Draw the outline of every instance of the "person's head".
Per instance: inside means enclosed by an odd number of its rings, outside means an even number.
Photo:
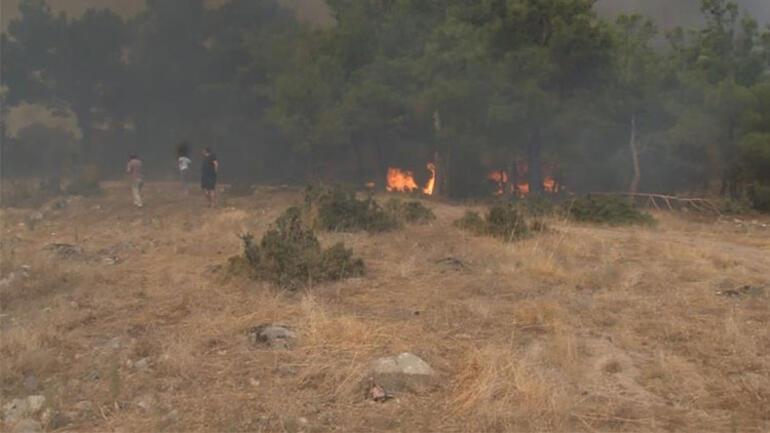
[[[177,153],[179,157],[185,156],[183,157],[189,156],[189,145],[187,141],[183,141],[178,144],[177,149]]]
[[[138,155],[135,153],[130,153],[129,156],[129,160],[131,160],[138,159]]]
[[[203,154],[204,156],[208,156],[211,155],[211,149],[209,147],[205,147],[203,150]]]

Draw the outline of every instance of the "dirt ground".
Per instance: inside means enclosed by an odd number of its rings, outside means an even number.
[[[260,187],[253,196],[227,200],[220,209],[205,209],[202,196],[183,197],[174,184],[152,183],[146,186],[146,208],[134,209],[126,185],[113,182],[100,197],[53,200],[40,209],[2,209],[2,259],[0,281],[0,369],[1,404],[34,394],[46,396],[45,430],[92,432],[467,432],[594,431],[770,432],[770,220],[699,220],[685,215],[658,214],[656,227],[615,228],[550,221],[550,232],[509,244],[460,232],[451,225],[468,207],[426,200],[438,217],[433,223],[379,235],[319,233],[324,246],[341,239],[366,261],[367,276],[290,293],[260,282],[228,277],[222,270],[229,257],[241,253],[240,232],[262,233],[287,206],[302,202],[301,190]],[[361,378],[372,359],[408,351],[418,355],[439,372],[438,384],[422,392],[401,394],[383,404],[368,401],[361,391]],[[248,329],[264,323],[283,323],[298,331],[297,345],[285,351],[252,345]],[[45,249],[55,243],[76,245],[74,249]]]

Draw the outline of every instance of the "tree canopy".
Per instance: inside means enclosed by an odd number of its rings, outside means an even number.
[[[613,190],[720,193],[737,198],[770,185],[770,34],[728,0],[701,0],[703,26],[661,33],[650,19],[636,15],[609,20],[596,15],[593,0],[440,0],[326,0],[335,23],[327,28],[308,27],[275,0],[232,0],[212,9],[202,0],[149,0],[143,13],[127,20],[108,10],[90,10],[78,18],[53,13],[44,0],[22,0],[19,18],[12,21],[2,36],[3,112],[26,101],[75,114],[82,134],[78,145],[80,159],[109,163],[130,150],[144,155],[149,167],[164,168],[175,144],[182,140],[216,149],[233,174],[263,181],[299,181],[328,178],[352,182],[383,181],[391,165],[424,173],[427,161],[436,165],[440,192],[454,197],[484,192],[486,173],[495,169],[522,176],[535,193],[543,190],[545,176],[554,177],[574,191]],[[39,131],[7,138],[3,127],[5,159],[35,155],[28,151],[7,151],[41,142]]]

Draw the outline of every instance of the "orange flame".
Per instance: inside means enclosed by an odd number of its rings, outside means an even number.
[[[558,192],[557,189],[557,184],[554,178],[550,176],[546,176],[543,181],[543,187],[545,191],[550,193],[554,193]]]
[[[509,178],[507,172],[503,170],[496,170],[489,173],[487,179],[495,183],[497,188],[495,195],[502,195],[504,194],[509,181]]]
[[[434,191],[435,184],[436,178],[436,165],[432,162],[427,163],[427,168],[431,173],[431,177],[428,181],[426,185],[423,189],[423,193],[427,195],[432,195]]]
[[[418,189],[418,186],[413,178],[413,174],[411,171],[403,170],[391,167],[388,169],[386,190],[390,192],[411,192]]]

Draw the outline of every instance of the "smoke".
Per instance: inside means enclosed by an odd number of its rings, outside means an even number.
[[[700,9],[701,0],[599,0],[596,7],[601,15],[610,16],[621,14],[631,14],[636,13],[651,17],[664,29],[668,29],[679,26],[687,27],[697,25],[702,21],[702,15]],[[749,14],[762,24],[770,24],[770,0],[735,0],[743,14]]]

